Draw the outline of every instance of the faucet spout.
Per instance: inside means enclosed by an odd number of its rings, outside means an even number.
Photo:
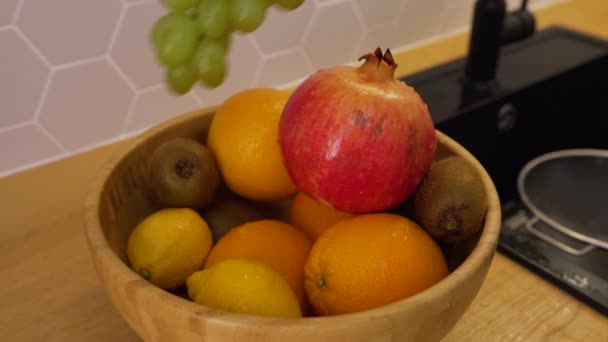
[[[506,5],[505,0],[477,0],[475,6],[469,46],[469,50],[465,67],[465,83],[489,82],[495,79],[504,23],[506,12]]]

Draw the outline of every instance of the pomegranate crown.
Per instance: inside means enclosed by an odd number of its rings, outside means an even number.
[[[394,73],[398,65],[395,62],[391,52],[388,48],[386,50],[383,55],[381,47],[377,47],[374,52],[368,53],[362,56],[358,60],[360,61],[365,59],[365,63],[360,66],[359,70],[375,77],[372,78],[379,79],[394,79]]]

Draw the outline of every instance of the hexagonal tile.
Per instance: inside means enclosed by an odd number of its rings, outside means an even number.
[[[299,50],[291,50],[276,54],[265,59],[262,64],[259,78],[256,83],[259,86],[274,87],[278,87],[292,81],[308,76],[314,71],[306,59],[302,51],[298,49]]]
[[[25,0],[17,21],[18,25],[26,35],[47,58],[55,65],[84,58],[91,57],[103,54],[106,50],[123,5],[120,0],[88,1],[60,0]]]
[[[371,26],[382,24],[386,24],[395,20],[402,4],[402,0],[382,0],[381,5],[378,0],[356,0],[355,4],[359,6],[365,24]]]
[[[403,6],[398,18],[398,30],[401,34],[403,44],[409,43],[429,38],[438,32],[440,21],[440,17],[446,0],[427,0],[423,1],[406,1],[405,7]]]
[[[392,24],[377,26],[373,28],[369,28],[364,34],[359,50],[359,55],[363,55],[366,53],[374,51],[378,46],[384,51],[388,48],[390,48],[392,52],[401,46],[402,35],[397,31],[396,24],[392,23]]]
[[[0,132],[0,175],[13,169],[20,168],[32,163],[38,162],[41,160],[55,156],[62,153],[61,149],[56,145],[34,124],[30,124],[6,131]]]
[[[239,91],[252,86],[256,72],[259,67],[261,58],[258,52],[251,42],[249,35],[237,34],[233,34],[231,45],[227,58],[227,70],[226,79],[223,84],[213,90],[201,85],[195,87],[195,93],[206,105],[215,105],[221,103],[228,97]]]
[[[148,87],[162,82],[163,78],[164,69],[157,61],[149,37],[149,33],[153,24],[158,18],[167,13],[167,9],[162,6],[161,1],[154,1],[149,3],[143,3],[134,5],[128,7],[126,15],[120,24],[118,35],[116,40],[111,48],[111,56],[120,68],[137,87]]]
[[[351,2],[342,2],[333,4],[318,8],[312,20],[314,20],[311,30],[304,41],[305,51],[312,62],[315,69],[326,67],[353,61],[358,57],[356,50],[362,33],[361,25],[356,16]]]
[[[472,18],[474,10],[474,0],[462,0],[457,2],[450,2],[445,4],[441,17],[441,21],[439,31],[439,33],[446,33],[469,27],[472,23]]]
[[[268,11],[265,21],[252,35],[264,53],[268,53],[298,46],[303,38],[304,32],[315,10],[315,6],[313,1],[305,1],[301,6],[292,11],[286,11],[281,9],[276,6],[271,6]]]
[[[26,44],[14,31],[10,30],[0,31],[0,44],[2,52],[0,54],[0,81],[0,102],[3,108],[0,117],[0,126],[5,126],[32,119],[36,108],[39,102],[46,81],[49,74],[49,69],[41,59]]]
[[[191,94],[187,94],[182,96],[176,96],[169,92],[163,87],[158,87],[143,93],[139,94],[135,100],[135,105],[127,124],[127,131],[132,132],[148,128],[169,119],[173,117],[198,108],[199,104]]]
[[[0,1],[0,26],[6,25],[10,24],[16,8],[17,6],[18,0],[4,0]]]
[[[69,150],[75,150],[116,136],[121,133],[122,125],[127,113],[133,93],[115,69],[105,60],[99,60],[56,71],[51,80],[51,85],[39,118],[40,123],[59,141]]]

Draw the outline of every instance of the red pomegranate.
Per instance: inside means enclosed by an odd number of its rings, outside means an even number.
[[[428,171],[433,160],[436,142],[435,129],[426,104],[413,88],[394,78],[396,66],[389,49],[385,54],[379,49],[360,58],[366,61],[358,67],[340,66],[322,69],[309,77],[294,90],[284,108],[280,122],[279,141],[286,169],[298,188],[313,198],[342,211],[361,213],[386,210],[395,206],[409,197],[415,190]]]

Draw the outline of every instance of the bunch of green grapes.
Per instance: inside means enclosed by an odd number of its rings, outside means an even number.
[[[300,6],[304,0],[163,0],[170,11],[158,19],[154,24],[151,31],[151,36],[157,59],[160,63],[166,67],[166,80],[170,89],[179,94],[186,94],[198,80],[204,85],[210,88],[215,88],[222,84],[225,78],[227,69],[226,60],[230,44],[230,37],[233,32],[251,33],[261,25],[265,18],[267,10],[271,5],[275,4],[286,10],[292,10]]]

